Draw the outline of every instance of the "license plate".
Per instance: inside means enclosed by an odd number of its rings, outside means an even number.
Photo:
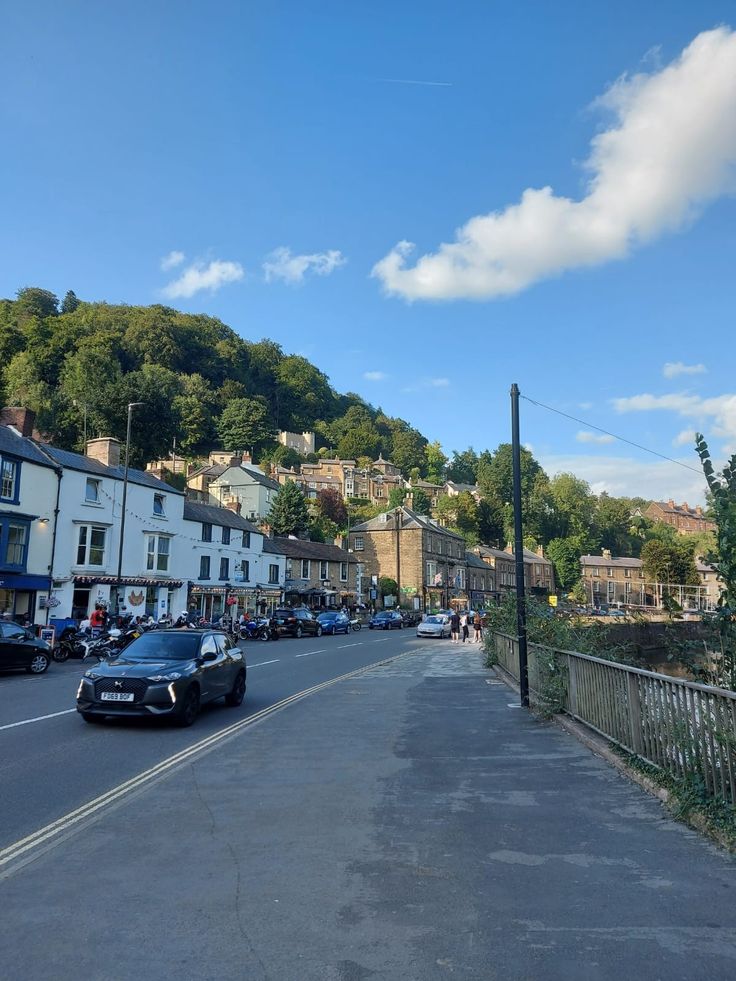
[[[113,701],[132,702],[134,699],[134,693],[116,692],[102,692],[100,696],[101,700],[106,701]]]

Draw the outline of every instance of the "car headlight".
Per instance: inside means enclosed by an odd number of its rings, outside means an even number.
[[[150,676],[147,680],[154,682],[169,682],[177,680],[181,678],[182,674],[179,672],[171,672],[171,673],[155,675],[156,676]]]
[[[85,671],[84,677],[91,680],[98,680],[101,676],[100,674],[92,670]]]

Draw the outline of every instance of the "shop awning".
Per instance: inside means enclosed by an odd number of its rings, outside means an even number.
[[[42,576],[22,574],[16,574],[8,572],[2,572],[0,575],[0,588],[19,590],[49,590],[51,581],[49,576]]]
[[[148,577],[129,577],[123,576],[120,580],[120,584],[126,586],[142,586],[146,587],[150,586],[159,587],[178,588],[183,585],[183,581],[179,580],[163,579]],[[111,576],[74,576],[73,579],[76,585],[105,585],[118,586],[118,581],[117,577]]]

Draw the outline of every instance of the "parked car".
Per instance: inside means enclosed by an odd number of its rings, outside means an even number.
[[[317,618],[307,609],[291,609],[284,608],[275,610],[272,617],[279,635],[286,634],[300,639],[304,634],[310,634],[318,637],[322,635],[323,629],[322,625]]]
[[[32,630],[12,621],[0,621],[0,670],[23,669],[29,673],[36,674],[42,674],[48,669],[51,659],[51,649],[49,645],[35,636]]]
[[[318,614],[317,619],[321,625],[324,634],[350,633],[351,629],[351,623],[349,617],[345,614],[339,611],[329,611]]]
[[[449,619],[446,615],[440,614],[428,615],[426,619],[417,624],[416,633],[416,637],[437,637],[441,638],[450,637],[451,629]]]
[[[403,629],[403,620],[401,614],[396,611],[383,611],[373,615],[368,624],[369,629]]]
[[[113,660],[104,662],[87,671],[81,680],[77,695],[77,710],[86,722],[97,723],[109,716],[171,717],[180,725],[189,727],[195,720],[202,704],[222,697],[229,706],[236,707],[242,703],[246,689],[246,657],[224,631],[184,629],[167,629],[147,632],[131,643]]]

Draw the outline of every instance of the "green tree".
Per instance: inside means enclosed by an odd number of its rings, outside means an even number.
[[[381,597],[389,596],[393,596],[397,598],[397,606],[398,604],[398,583],[390,577],[385,576],[378,579],[378,587]]]
[[[80,302],[73,290],[68,290],[64,297],[61,306],[61,314],[68,314],[74,312],[79,306]]]
[[[380,436],[372,425],[361,425],[348,431],[338,442],[336,452],[338,459],[345,460],[355,460],[362,456],[368,456],[372,459],[378,454],[380,447]]]
[[[421,488],[412,488],[412,510],[421,515],[429,515],[431,506],[429,497],[427,495]]]
[[[389,493],[388,500],[388,509],[391,510],[404,505],[407,491],[402,487],[397,486],[392,488]]]
[[[466,450],[461,452],[453,451],[453,456],[446,468],[446,479],[454,482],[472,484],[476,484],[478,465],[479,461],[478,456],[471,446]]]
[[[310,525],[310,514],[308,505],[303,493],[296,483],[289,479],[281,488],[274,498],[268,517],[268,522],[275,534],[280,536],[297,535],[304,532]]]
[[[58,297],[50,291],[35,287],[26,287],[19,290],[16,295],[15,308],[15,313],[18,323],[22,323],[27,320],[34,317],[41,319],[58,316]]]
[[[293,468],[298,471],[304,458],[295,450],[282,444],[278,444],[269,454],[269,460],[273,465],[289,469]]]
[[[402,421],[398,420],[392,436],[391,452],[391,461],[404,473],[408,473],[413,467],[418,467],[421,473],[425,473],[426,461],[424,450],[427,440],[418,431]]]
[[[434,441],[425,445],[424,450],[426,461],[426,470],[427,480],[434,483],[441,484],[445,481],[445,470],[448,460],[447,456],[443,453],[439,441]]]
[[[554,514],[553,523],[556,534],[560,538],[578,537],[582,535],[589,536],[592,527],[596,501],[587,482],[569,473],[561,473],[554,476],[549,482],[549,491]]]
[[[478,505],[478,535],[480,542],[487,545],[501,547],[505,542],[503,506],[494,498],[482,498]]]
[[[224,448],[231,451],[251,449],[255,452],[265,443],[274,438],[275,433],[267,405],[260,398],[241,398],[232,400],[223,411],[217,423],[217,431]]]
[[[332,522],[338,527],[346,527],[348,516],[347,508],[341,494],[337,489],[328,487],[318,491],[316,501],[316,509],[318,514]]]
[[[546,555],[554,565],[555,579],[562,589],[569,592],[581,578],[581,555],[585,553],[585,548],[581,547],[580,539],[574,538],[556,538],[549,542],[546,548]]]
[[[676,540],[669,542],[658,539],[651,539],[643,545],[641,553],[644,575],[649,582],[657,582],[665,586],[684,585],[697,585],[699,580],[691,543]]]

